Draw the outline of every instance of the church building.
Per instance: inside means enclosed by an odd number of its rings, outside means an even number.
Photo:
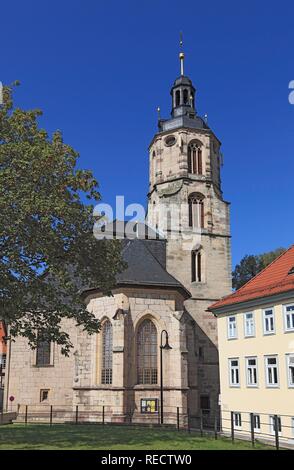
[[[183,423],[199,419],[201,411],[212,419],[218,411],[219,385],[216,318],[207,309],[214,302],[231,292],[231,260],[229,203],[223,199],[220,173],[222,164],[221,143],[209,126],[206,118],[199,117],[196,110],[196,91],[190,79],[184,73],[184,53],[180,52],[180,74],[171,88],[171,116],[168,120],[159,118],[158,129],[149,146],[149,177],[148,212],[146,223],[135,224],[136,233],[144,232],[144,236],[123,239],[122,244],[122,255],[127,264],[126,270],[117,276],[117,284],[111,296],[103,296],[98,288],[83,291],[83,297],[88,307],[101,322],[101,331],[96,335],[89,336],[73,324],[66,325],[74,346],[70,357],[64,357],[55,343],[40,343],[35,351],[30,350],[24,337],[8,343],[4,408],[19,410],[26,405],[35,410],[42,410],[52,406],[69,419],[77,408],[85,412],[85,420],[94,419],[103,411],[108,421],[125,422],[130,419],[134,422],[160,422],[163,414],[164,423],[173,423],[178,415]],[[13,404],[8,400],[14,398]]]

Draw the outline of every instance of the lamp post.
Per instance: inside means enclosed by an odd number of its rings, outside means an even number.
[[[168,350],[172,349],[168,342],[168,337],[169,339],[168,333],[166,330],[162,330],[161,334],[160,353],[160,424],[163,424],[163,373],[163,350]],[[163,334],[165,334],[165,343],[163,346]]]

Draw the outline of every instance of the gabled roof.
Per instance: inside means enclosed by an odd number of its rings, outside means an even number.
[[[294,273],[293,269],[294,265],[294,244],[287,251],[283,253],[262,271],[235,292],[227,296],[210,306],[209,310],[213,311],[223,307],[237,304],[257,299],[284,293],[293,290],[294,295]]]

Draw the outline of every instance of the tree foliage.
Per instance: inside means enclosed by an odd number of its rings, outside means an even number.
[[[80,296],[81,286],[98,287],[108,295],[115,283],[115,275],[125,267],[121,260],[119,242],[115,241],[96,240],[93,235],[93,207],[90,202],[99,200],[98,184],[91,171],[76,169],[78,154],[72,147],[64,143],[61,133],[57,130],[51,138],[45,130],[38,127],[38,117],[42,114],[40,110],[22,110],[13,106],[12,87],[4,87],[4,103],[0,108],[0,286],[1,317],[10,325],[10,335],[15,336],[19,335],[27,337],[32,348],[36,346],[37,338],[44,340],[51,340],[61,345],[62,352],[67,354],[71,345],[69,336],[62,328],[62,319],[70,318],[91,334],[99,330],[99,323],[92,313],[88,312]],[[82,202],[88,199],[89,205]]]
[[[268,252],[258,255],[247,255],[243,257],[239,264],[236,265],[235,269],[232,274],[233,282],[233,288],[238,289],[246,283],[272,262],[286,250],[283,248],[277,248],[276,250]]]

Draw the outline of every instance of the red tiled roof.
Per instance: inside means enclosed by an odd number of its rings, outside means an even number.
[[[227,296],[208,307],[210,311],[224,306],[228,306],[236,303],[245,302],[249,300],[270,296],[292,290],[294,291],[294,273],[289,275],[289,271],[294,267],[294,244],[287,251],[283,253],[262,271],[235,292]]]

